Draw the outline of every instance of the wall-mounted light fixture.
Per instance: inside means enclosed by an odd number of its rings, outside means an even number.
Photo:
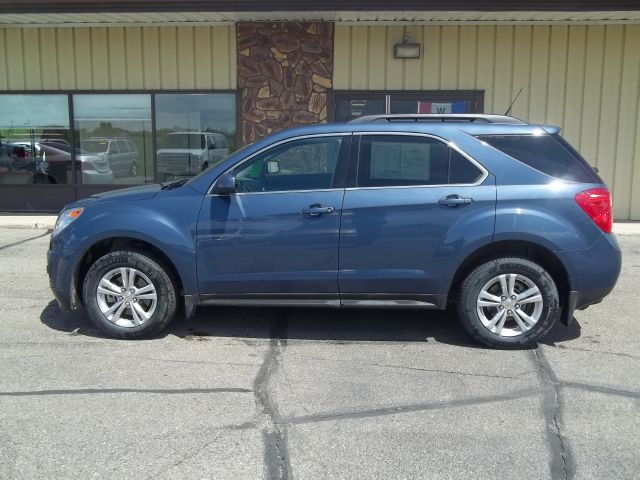
[[[403,38],[402,42],[394,45],[394,58],[406,59],[413,58],[420,58],[421,54],[421,43],[410,43],[410,37],[405,27],[403,34]]]

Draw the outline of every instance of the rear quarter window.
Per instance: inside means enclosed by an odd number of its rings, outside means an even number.
[[[500,151],[533,168],[548,175],[561,180],[584,183],[602,183],[602,181],[591,166],[560,136],[555,135],[483,135],[475,137]]]

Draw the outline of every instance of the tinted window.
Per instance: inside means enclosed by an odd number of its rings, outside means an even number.
[[[128,143],[125,141],[118,141],[118,148],[121,154],[122,153],[126,153],[130,151],[130,149]]]
[[[458,152],[450,148],[449,184],[471,184],[477,182],[482,175],[482,171],[476,166]]]
[[[311,190],[332,188],[337,164],[342,149],[343,137],[323,137],[292,141],[273,148],[237,168],[234,172],[236,179],[238,192],[273,191]]]
[[[407,186],[416,185],[441,185],[451,183],[473,183],[479,179],[482,173],[478,168],[457,152],[441,141],[425,137],[392,135],[362,136],[360,148],[358,183],[359,187]]]
[[[73,109],[75,134],[80,146],[75,158],[79,164],[76,169],[77,181],[84,184],[113,184],[128,185],[152,183],[153,177],[152,122],[151,95],[145,94],[73,94]],[[130,150],[124,146],[123,140],[136,144],[138,154],[126,157],[118,156],[112,158],[96,154],[106,152],[111,154],[126,153]],[[137,162],[132,169],[132,161]]]
[[[36,94],[32,95],[14,94],[4,95],[0,96],[0,184],[68,184],[72,182],[71,173],[71,156],[70,152],[71,132],[69,123],[68,96],[62,95]],[[31,209],[30,192],[24,191],[26,208]]]
[[[601,181],[595,172],[578,153],[574,150],[559,135],[485,135],[476,137],[508,155],[539,171],[556,178],[568,181],[591,183],[600,183]]]

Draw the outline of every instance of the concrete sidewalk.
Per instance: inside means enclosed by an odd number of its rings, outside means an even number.
[[[0,228],[31,228],[50,229],[54,226],[56,219],[56,215],[4,215],[0,214]],[[618,235],[640,235],[640,221],[626,221],[624,222],[616,222],[614,225],[614,233]]]

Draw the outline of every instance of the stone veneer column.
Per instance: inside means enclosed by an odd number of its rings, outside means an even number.
[[[252,142],[276,131],[291,127],[327,121],[327,91],[332,88],[333,66],[333,23],[322,22],[247,23],[237,23],[237,55],[238,59],[237,80],[241,92],[242,138],[244,143]]]

